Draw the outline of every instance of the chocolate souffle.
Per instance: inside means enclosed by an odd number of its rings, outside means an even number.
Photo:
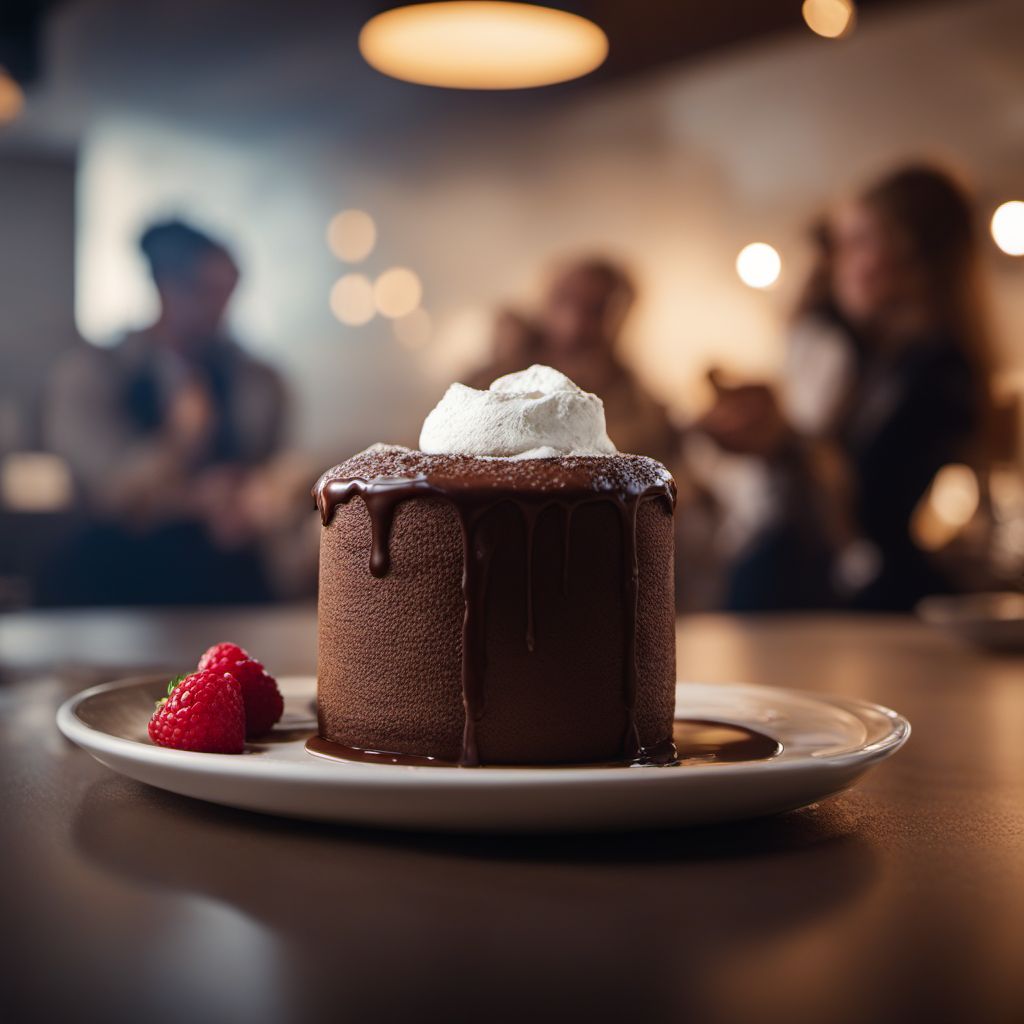
[[[488,408],[433,444],[472,450],[478,433],[495,456],[375,446],[323,474],[313,492],[322,517],[319,598],[318,736],[311,749],[364,759],[463,766],[671,762],[675,675],[673,568],[674,482],[664,466],[647,457],[615,453],[604,432],[601,402],[549,369],[536,367],[500,381],[512,395],[473,391]],[[599,441],[581,444],[558,433],[584,399],[595,402],[600,415]],[[494,404],[514,429],[494,433],[488,417]],[[561,454],[536,440],[551,438],[582,454]],[[542,416],[522,435],[523,409],[529,420],[539,406]]]

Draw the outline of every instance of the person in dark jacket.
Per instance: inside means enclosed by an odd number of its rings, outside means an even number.
[[[160,299],[159,315],[148,328],[128,334],[110,349],[84,345],[55,368],[46,424],[50,445],[69,462],[80,490],[83,527],[68,550],[59,553],[45,601],[64,603],[161,603],[259,600],[270,595],[256,543],[256,525],[247,502],[247,481],[275,452],[281,440],[285,393],[278,373],[250,355],[224,331],[225,314],[240,276],[234,260],[225,245],[179,220],[150,226],[139,240]]]

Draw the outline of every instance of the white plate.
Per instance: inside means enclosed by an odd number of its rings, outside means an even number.
[[[784,750],[773,759],[745,762],[696,764],[667,768],[497,768],[467,769],[342,763],[309,755],[303,744],[315,728],[312,710],[316,682],[311,676],[281,679],[286,714],[269,742],[251,743],[240,756],[183,752],[154,746],[146,736],[146,723],[165,682],[146,678],[91,687],[61,705],[56,719],[63,734],[113,770],[162,789],[227,806],[289,817],[392,828],[483,832],[612,830],[704,824],[760,816],[801,807],[846,789],[871,766],[894,753],[910,735],[909,721],[889,709],[862,702],[749,685],[679,684],[676,707],[688,718],[720,721],[750,727],[779,741]]]

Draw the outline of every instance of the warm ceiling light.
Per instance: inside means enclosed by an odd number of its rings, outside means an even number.
[[[1016,256],[1024,255],[1024,202],[1017,200],[1002,203],[995,211],[991,219],[990,228],[993,239],[998,247],[1006,254]]]
[[[382,273],[377,279],[373,287],[374,302],[378,313],[389,318],[399,318],[407,315],[417,308],[422,296],[422,286],[419,278],[413,271],[402,267],[394,267]]]
[[[4,69],[0,66],[0,124],[8,123],[16,119],[22,111],[24,104],[24,92],[16,80]]]
[[[419,84],[462,89],[514,89],[541,86],[574,79],[591,72],[603,63],[608,51],[608,38],[598,26],[582,17],[559,10],[526,3],[453,1],[413,4],[383,12],[367,22],[360,33],[359,46],[364,59],[377,70],[392,77]]]
[[[852,32],[856,19],[856,10],[853,0],[804,0],[802,7],[802,15],[808,27],[819,36],[832,39],[841,38]]]
[[[330,308],[340,322],[349,326],[359,326],[369,322],[375,314],[373,287],[369,279],[363,274],[347,274],[336,280],[330,294]]]
[[[781,271],[781,259],[779,253],[771,246],[765,243],[757,242],[746,245],[739,253],[736,260],[736,270],[741,280],[750,287],[761,289],[768,288],[777,281]]]
[[[375,245],[377,233],[374,221],[368,213],[357,209],[348,209],[340,212],[333,217],[329,223],[327,231],[327,244],[334,255],[340,260],[347,262],[359,262],[367,257]]]

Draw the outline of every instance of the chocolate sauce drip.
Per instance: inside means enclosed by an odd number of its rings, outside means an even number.
[[[623,767],[655,765],[661,767],[673,767],[703,764],[736,763],[772,759],[783,751],[783,745],[768,735],[738,725],[705,720],[677,720],[674,724],[673,738],[665,740],[639,758],[579,765],[564,765],[560,767]],[[414,766],[461,767],[460,763],[441,760],[433,757],[363,749],[342,745],[313,736],[305,744],[309,752],[325,758],[363,763]],[[487,766],[499,770],[503,767],[539,768],[535,765],[516,766]],[[560,766],[542,766],[546,769]]]
[[[533,589],[533,551],[536,522],[545,509],[555,504],[564,510],[563,592],[568,593],[572,512],[582,504],[608,501],[617,509],[622,529],[625,652],[623,671],[623,701],[628,718],[622,746],[624,762],[651,761],[675,757],[670,739],[653,750],[642,749],[636,721],[637,664],[636,643],[639,573],[636,534],[638,509],[641,501],[661,499],[674,506],[676,489],[667,471],[653,460],[622,456],[636,460],[636,473],[620,473],[595,481],[591,456],[543,461],[559,463],[542,467],[526,480],[503,477],[500,465],[462,457],[431,457],[409,452],[408,457],[396,456],[398,470],[419,462],[442,470],[392,478],[339,477],[324,473],[313,492],[324,526],[329,524],[337,506],[357,495],[365,502],[371,525],[370,574],[385,577],[390,567],[390,533],[398,504],[414,497],[444,498],[454,506],[462,531],[464,559],[462,590],[464,603],[462,677],[461,682],[465,719],[460,764],[479,765],[476,727],[485,710],[485,609],[490,551],[479,527],[487,512],[502,503],[512,503],[524,520],[526,549],[526,648],[532,652],[536,646]]]
[[[371,575],[380,578],[386,575],[390,567],[390,536],[396,508],[399,503],[415,496],[432,494],[432,489],[426,478],[415,478],[407,480],[379,480],[369,481],[358,479],[330,481],[317,486],[313,493],[324,526],[328,525],[338,505],[348,503],[355,494],[364,500],[371,521],[371,550],[369,568]]]

